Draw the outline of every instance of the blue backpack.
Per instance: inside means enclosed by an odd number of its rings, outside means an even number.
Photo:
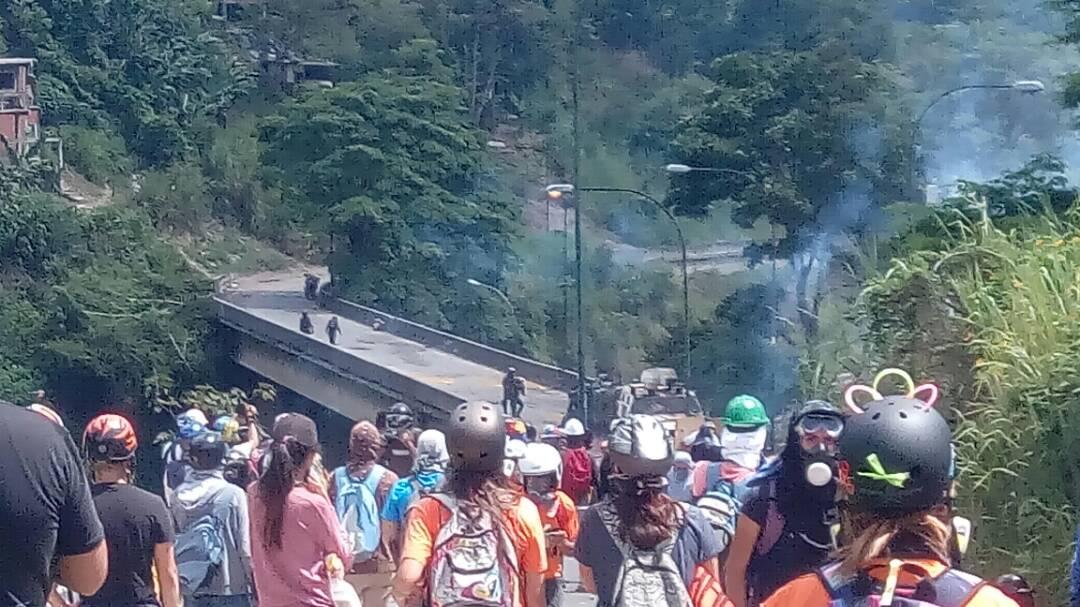
[[[181,590],[186,595],[192,595],[208,583],[222,564],[224,555],[223,524],[218,518],[212,515],[204,515],[175,537],[175,557]]]
[[[854,576],[846,578],[839,575],[839,563],[818,569],[816,573],[830,597],[829,607],[876,607],[887,605],[894,607],[964,607],[985,583],[979,578],[950,568],[932,578],[925,569],[913,563],[903,563],[900,570],[913,572],[922,576],[915,586],[896,586],[893,592],[888,592],[883,581],[872,578],[865,572],[860,572]]]
[[[376,464],[363,481],[351,477],[345,467],[338,467],[334,472],[334,480],[336,492],[335,509],[341,523],[344,534],[351,544],[354,563],[370,561],[377,553],[381,543],[381,533],[380,514],[376,497],[378,487],[387,470],[381,466]]]

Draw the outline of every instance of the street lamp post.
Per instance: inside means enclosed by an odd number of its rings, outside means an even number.
[[[669,218],[674,226],[679,240],[681,253],[681,267],[683,294],[683,318],[685,359],[684,380],[688,382],[692,374],[692,351],[691,347],[688,272],[687,248],[683,232],[677,219],[668,207],[653,197],[643,192],[628,188],[617,188],[595,187],[576,188],[570,184],[555,184],[547,187],[549,197],[559,198],[565,195],[578,192],[615,193],[632,194],[649,202],[657,208]],[[578,291],[580,295],[581,289],[581,253],[579,249],[576,255],[577,261]],[[579,327],[582,321],[581,311],[579,307],[578,316]],[[575,211],[580,213],[580,204]],[[580,239],[576,239],[576,243],[580,244]]]
[[[917,164],[918,136],[921,132],[921,125],[929,113],[937,104],[945,99],[957,94],[974,90],[1001,90],[1014,91],[1024,94],[1032,95],[1044,92],[1047,88],[1040,80],[1018,80],[1011,83],[993,84],[977,84],[960,86],[943,92],[926,105],[914,122],[914,138],[913,145],[916,149],[916,153],[911,164],[911,184],[914,185],[916,176]]]
[[[510,311],[511,314],[516,316],[516,311],[515,307],[507,295],[501,290],[493,286],[468,277],[466,281],[470,286],[481,288],[490,291],[498,296],[503,301]]]

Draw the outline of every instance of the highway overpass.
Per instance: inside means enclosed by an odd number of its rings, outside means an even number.
[[[410,404],[432,419],[442,419],[461,402],[479,400],[498,402],[501,397],[501,381],[506,368],[513,365],[527,382],[525,420],[533,424],[559,423],[568,407],[570,387],[576,384],[577,376],[572,372],[524,358],[352,303],[337,300],[322,310],[302,297],[302,281],[274,278],[261,282],[256,278],[219,291],[213,302],[220,322],[236,331],[238,337],[233,357],[240,365],[352,420],[374,419],[377,412],[400,400]],[[324,328],[332,315],[338,316],[342,332],[338,345],[330,345]],[[305,335],[298,330],[302,311],[308,311],[316,327],[315,335]]]

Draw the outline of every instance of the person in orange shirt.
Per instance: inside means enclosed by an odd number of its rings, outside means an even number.
[[[524,458],[519,461],[519,470],[523,478],[525,490],[529,498],[538,508],[548,547],[547,555],[549,564],[544,580],[546,607],[562,607],[562,568],[564,555],[573,553],[579,530],[579,520],[576,506],[571,498],[559,489],[562,471],[561,455],[555,447],[542,443],[532,443],[527,446]]]
[[[451,415],[446,430],[446,442],[450,457],[450,467],[444,493],[426,495],[409,507],[403,535],[400,564],[394,580],[393,592],[395,600],[403,607],[421,604],[431,607],[465,603],[522,607],[544,607],[544,574],[548,570],[547,549],[540,515],[535,505],[512,488],[502,471],[506,437],[502,416],[495,405],[485,402],[470,402],[460,405]],[[463,545],[466,538],[469,550],[455,550],[455,546]]]
[[[845,539],[836,561],[783,586],[763,602],[763,607],[852,607],[865,604],[902,606],[917,605],[947,607],[1017,607],[1016,603],[978,577],[950,568],[949,498],[954,476],[954,453],[951,432],[945,419],[926,402],[902,396],[891,396],[870,403],[848,419],[839,443],[838,490],[842,500],[842,534]]]

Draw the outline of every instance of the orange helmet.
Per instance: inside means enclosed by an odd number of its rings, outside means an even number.
[[[104,414],[92,419],[87,426],[83,436],[83,448],[88,458],[93,461],[109,461],[116,462],[129,460],[133,457],[138,446],[137,438],[131,422],[121,415],[113,414]]]

